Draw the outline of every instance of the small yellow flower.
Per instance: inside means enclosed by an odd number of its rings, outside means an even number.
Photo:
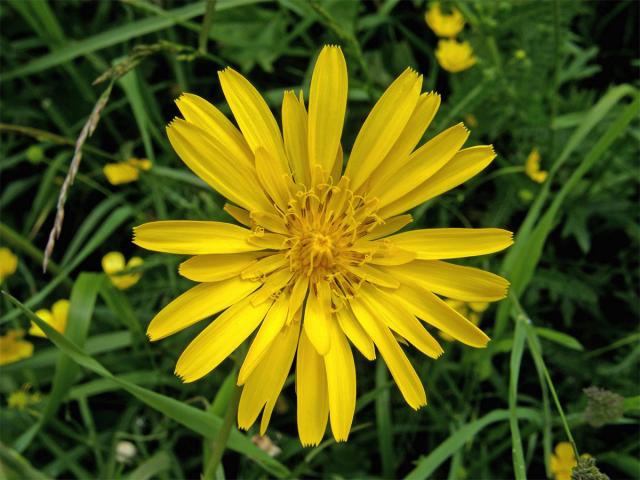
[[[109,182],[113,185],[118,185],[137,181],[141,170],[145,171],[150,170],[152,166],[152,162],[147,159],[142,159],[132,158],[124,162],[106,164],[103,168],[103,172]]]
[[[530,153],[526,161],[525,167],[525,171],[528,176],[534,181],[538,183],[543,183],[546,179],[548,175],[548,172],[540,169],[540,164],[541,158],[538,149],[534,147]]]
[[[445,301],[448,305],[470,321],[474,325],[478,326],[480,322],[482,314],[488,307],[490,303],[484,302],[466,302],[450,299],[446,299]],[[449,342],[454,340],[453,336],[441,331],[439,333],[442,339]]]
[[[7,403],[9,407],[15,409],[19,410],[23,410],[29,405],[37,403],[41,400],[41,396],[39,392],[29,393],[30,385],[24,384],[22,388],[11,393],[7,399]]]
[[[2,247],[0,250],[0,283],[4,281],[4,279],[16,272],[18,259],[16,255],[14,255],[12,251],[6,247]]]
[[[556,445],[554,454],[552,454],[550,462],[550,469],[554,476],[555,480],[570,480],[573,467],[577,465],[575,454],[571,444],[568,442],[561,442]]]
[[[522,49],[519,49],[514,52],[514,54],[515,58],[519,60],[523,60],[527,58],[527,56],[526,51]]]
[[[427,24],[436,35],[440,37],[451,38],[456,36],[464,28],[465,22],[463,17],[459,10],[452,8],[450,14],[444,14],[441,9],[439,2],[434,2],[424,16]]]
[[[0,336],[0,365],[3,365],[15,362],[32,356],[33,352],[33,344],[22,339],[25,331],[18,329],[10,330],[3,336]]]
[[[435,54],[440,65],[443,69],[452,73],[456,73],[467,69],[473,66],[477,60],[473,54],[473,50],[468,41],[459,42],[453,38],[449,40],[439,40]]]
[[[142,276],[141,272],[125,274],[117,274],[124,270],[140,266],[144,263],[141,257],[131,257],[125,266],[125,259],[122,253],[113,251],[106,254],[102,259],[102,266],[104,271],[116,287],[122,290],[126,289],[136,284]]]
[[[36,315],[60,333],[64,333],[66,328],[69,308],[69,301],[65,299],[61,299],[54,303],[51,310],[45,309],[41,309],[35,312]],[[46,338],[46,334],[39,326],[32,322],[29,332],[30,335]]]

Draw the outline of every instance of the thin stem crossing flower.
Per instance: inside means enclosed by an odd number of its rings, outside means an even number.
[[[356,373],[351,344],[370,360],[381,354],[407,403],[416,410],[428,402],[422,383],[397,340],[399,336],[428,356],[437,359],[444,351],[418,318],[468,345],[484,348],[490,338],[447,304],[439,296],[473,302],[489,302],[504,299],[509,282],[491,273],[442,261],[497,252],[512,244],[512,233],[499,229],[442,228],[399,232],[413,220],[404,212],[465,182],[490,164],[496,155],[491,145],[462,148],[470,133],[460,122],[415,149],[441,104],[439,94],[421,93],[422,76],[408,68],[389,86],[364,122],[344,167],[341,140],[347,101],[347,65],[339,47],[327,46],[321,51],[312,74],[308,111],[301,93],[285,92],[282,107],[282,132],[262,96],[242,75],[229,67],[219,73],[220,84],[237,123],[239,130],[215,107],[196,95],[184,94],[176,102],[184,118],[176,118],[167,128],[169,140],[180,157],[195,173],[230,201],[224,208],[241,226],[216,221],[157,221],[134,228],[134,243],[155,251],[194,256],[180,265],[180,274],[200,284],[179,296],[154,317],[147,331],[151,340],[160,340],[217,313],[223,312],[192,341],[177,361],[176,374],[187,383],[206,376],[257,330],[236,380],[243,388],[238,411],[238,426],[248,430],[263,412],[259,432],[263,435],[295,358],[298,430],[302,445],[318,445],[329,421],[334,438],[342,442],[348,439],[356,403]]]

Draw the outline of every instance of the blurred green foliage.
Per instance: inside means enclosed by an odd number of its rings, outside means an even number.
[[[415,226],[497,226],[518,232],[516,246],[505,256],[476,260],[481,267],[502,273],[514,283],[512,297],[484,313],[481,326],[494,338],[488,350],[478,351],[450,343],[439,361],[413,358],[429,396],[429,406],[415,413],[405,405],[383,367],[357,359],[359,404],[349,443],[326,442],[316,449],[302,449],[296,436],[294,387],[288,382],[268,433],[281,452],[273,461],[250,443],[251,434],[234,433],[219,478],[297,477],[524,478],[545,478],[551,447],[566,438],[563,422],[570,428],[580,453],[589,452],[612,478],[639,477],[639,335],[638,112],[638,5],[635,1],[605,2],[510,0],[444,2],[443,8],[458,7],[468,23],[460,38],[471,42],[479,62],[468,70],[454,75],[440,69],[433,54],[438,40],[424,23],[425,1],[216,0],[211,29],[203,28],[204,2],[126,0],[119,2],[8,0],[0,3],[0,135],[0,241],[19,256],[18,271],[1,286],[33,311],[71,296],[73,332],[60,340],[35,339],[34,357],[0,368],[0,467],[6,478],[200,478],[230,392],[231,361],[195,384],[183,385],[171,374],[178,354],[201,325],[151,345],[143,333],[155,312],[190,285],[176,274],[179,258],[137,251],[131,242],[131,227],[152,219],[227,219],[221,199],[183,166],[165,138],[164,127],[178,112],[171,102],[184,90],[202,95],[229,114],[214,72],[231,64],[252,80],[278,115],[284,88],[308,89],[313,62],[322,44],[341,43],[349,64],[349,107],[343,143],[347,153],[366,114],[389,82],[409,65],[425,75],[425,86],[443,94],[443,105],[426,137],[464,120],[472,130],[470,144],[493,143],[499,155],[494,165],[471,182],[414,210]],[[74,144],[95,103],[113,80],[113,89],[94,134],[85,143],[79,173],[69,193],[63,228],[46,275],[40,268],[62,181],[68,170]],[[145,257],[142,280],[128,291],[117,291],[100,272],[100,258],[111,249]],[[588,425],[583,414],[588,401],[582,390],[593,384],[624,396],[623,415],[596,427]],[[103,164],[133,157],[150,158],[155,166],[135,183],[112,187],[102,173]],[[0,299],[2,330],[30,324],[25,312],[6,297]],[[26,383],[43,398],[23,410],[8,407],[7,397]],[[548,180],[539,185],[524,174],[525,158],[538,147]],[[119,443],[133,442],[137,453],[125,462],[117,453]],[[565,413],[555,407],[555,393]]]

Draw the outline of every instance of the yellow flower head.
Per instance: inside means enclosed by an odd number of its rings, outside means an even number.
[[[577,461],[575,455],[572,445],[568,442],[561,442],[556,445],[554,454],[552,454],[550,462],[550,469],[554,476],[555,480],[571,480],[571,470],[577,465]]]
[[[11,393],[7,399],[7,403],[9,407],[18,410],[23,410],[29,405],[37,403],[41,400],[41,396],[39,392],[31,393],[29,391],[32,386],[25,384],[22,388]]]
[[[540,169],[540,165],[541,159],[538,149],[534,147],[528,156],[526,162],[525,167],[525,171],[528,176],[534,181],[538,183],[543,183],[546,179],[548,175],[548,172]]]
[[[104,271],[115,286],[119,289],[124,290],[134,285],[140,280],[142,273],[140,272],[124,274],[118,274],[122,271],[143,265],[143,259],[139,257],[131,257],[125,265],[125,258],[122,253],[113,251],[106,254],[102,259],[102,266]]]
[[[33,344],[22,339],[24,336],[24,331],[19,329],[12,330],[9,330],[4,336],[0,336],[0,365],[3,365],[15,362],[32,356],[33,352]]]
[[[69,301],[65,299],[61,299],[54,303],[51,310],[41,309],[35,312],[36,315],[60,333],[64,333],[67,323],[69,307]],[[46,334],[39,326],[32,322],[29,332],[30,335],[46,338]]]
[[[450,38],[454,37],[461,32],[465,24],[464,18],[458,9],[452,8],[450,14],[444,14],[441,9],[439,1],[431,4],[431,5],[425,15],[425,20],[428,25],[435,34],[440,37]]]
[[[0,283],[4,282],[4,279],[16,272],[18,260],[17,256],[13,254],[11,250],[5,247],[0,247]]]
[[[263,435],[295,357],[298,431],[303,446],[320,443],[329,420],[336,441],[348,439],[356,402],[356,375],[351,343],[370,361],[380,352],[407,403],[415,410],[427,403],[423,385],[394,335],[398,335],[426,355],[437,359],[444,350],[420,323],[418,317],[469,346],[485,347],[489,339],[484,333],[441,300],[438,294],[465,301],[496,301],[504,298],[509,282],[493,274],[442,260],[499,252],[512,244],[512,233],[498,229],[439,228],[396,233],[413,221],[406,211],[461,184],[485,168],[496,157],[492,146],[462,147],[470,134],[463,124],[454,125],[415,149],[438,109],[441,97],[433,93],[421,93],[422,76],[408,68],[387,88],[361,127],[345,167],[341,142],[348,87],[347,66],[340,47],[323,47],[312,74],[308,107],[302,96],[285,91],[282,108],[282,131],[263,98],[247,79],[230,67],[218,73],[221,86],[239,129],[211,104],[196,95],[184,94],[176,102],[184,118],[177,118],[166,128],[171,144],[187,166],[230,201],[225,208],[242,226],[213,221],[159,221],[134,228],[134,243],[148,250],[194,256],[179,266],[181,275],[199,283],[170,303],[151,320],[147,333],[151,340],[159,340],[215,314],[221,314],[193,340],[177,361],[176,373],[185,383],[198,380],[213,370],[257,329],[236,381],[243,386],[238,412],[239,427],[248,429],[262,412],[260,431]]]
[[[147,159],[142,159],[132,158],[124,162],[106,164],[103,168],[103,172],[109,182],[113,185],[119,185],[133,182],[138,180],[140,170],[146,171],[152,168],[152,162]]]
[[[437,60],[441,67],[448,72],[455,73],[469,69],[476,63],[477,59],[473,54],[473,50],[468,41],[459,42],[453,38],[449,40],[440,40],[435,53]]]
[[[484,302],[465,302],[457,300],[447,299],[444,301],[452,308],[475,325],[479,325],[483,313],[488,307],[490,303]],[[444,332],[440,332],[440,337],[444,340],[450,342],[454,340],[452,336]]]

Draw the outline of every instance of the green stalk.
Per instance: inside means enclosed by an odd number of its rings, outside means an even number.
[[[228,404],[223,423],[214,442],[212,454],[203,475],[203,480],[213,480],[224,453],[228,439],[235,421],[242,388],[235,385]]]

